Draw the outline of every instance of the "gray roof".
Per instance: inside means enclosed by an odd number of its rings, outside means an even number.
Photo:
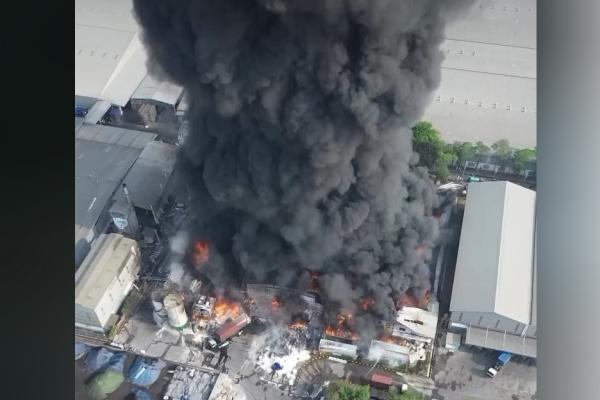
[[[92,125],[82,124],[75,132],[75,243],[87,236],[90,230],[94,227],[102,212],[111,200],[113,194],[141,152],[144,146],[154,139],[156,135],[143,132],[115,128],[99,125]]]
[[[473,183],[469,185],[461,234],[450,308],[452,312],[487,312],[496,314],[524,324],[530,324],[534,278],[533,269],[536,192],[508,182],[491,182]]]
[[[135,206],[147,210],[159,211],[165,189],[173,173],[176,159],[176,146],[169,144],[155,141],[147,144],[125,177],[124,181],[130,193],[130,198]],[[117,199],[123,196],[122,191],[118,191],[116,197]]]
[[[182,97],[183,89],[182,87],[165,80],[160,80],[149,73],[142,81],[131,97],[131,99],[149,100],[155,102],[167,104],[175,106]]]
[[[129,101],[131,95],[147,73],[146,63],[147,55],[145,48],[140,38],[139,27],[133,13],[133,2],[129,0],[75,0],[75,95],[103,100],[123,106]]]
[[[442,65],[442,76],[441,83],[425,113],[424,119],[431,121],[446,141],[482,141],[488,145],[504,137],[517,147],[534,147],[536,142],[536,0],[515,0],[506,5],[484,0],[478,0],[469,11],[447,26],[445,42],[440,47],[446,57]]]
[[[131,256],[133,248],[137,253],[137,242],[118,234],[111,233],[107,235],[103,234],[94,243],[91,250],[75,275],[75,302],[91,309],[95,309],[108,289],[118,277],[121,277],[121,272],[126,266],[126,262]]]
[[[505,351],[514,354],[522,355],[528,357],[537,358],[537,340],[534,338],[495,331],[474,327],[469,327],[466,334],[465,343],[470,345],[494,349],[500,351]]]

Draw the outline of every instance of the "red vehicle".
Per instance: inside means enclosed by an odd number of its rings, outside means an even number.
[[[225,341],[238,333],[251,322],[251,318],[246,314],[244,313],[236,318],[222,325],[216,330],[215,334],[215,338],[221,343]]]

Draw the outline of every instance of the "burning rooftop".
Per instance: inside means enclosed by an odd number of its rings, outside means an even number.
[[[191,217],[187,229],[203,241],[194,247],[194,264],[208,261],[208,241],[211,250],[208,274],[214,286],[221,289],[246,282],[287,286],[318,293],[328,314],[362,309],[375,319],[392,315],[396,312],[394,301],[412,285],[418,294],[429,287],[429,272],[426,259],[439,237],[439,222],[432,214],[439,204],[436,189],[424,169],[415,167],[411,127],[418,120],[440,78],[441,44],[448,15],[469,2],[465,0],[402,2],[376,0],[360,2],[329,2],[298,0],[223,0],[218,2],[147,0],[133,1],[151,59],[173,81],[184,86],[191,105],[186,116],[190,126],[178,163],[191,201]],[[257,297],[255,312],[270,313],[273,307],[292,316],[296,311],[285,298],[273,297],[265,303]],[[358,301],[377,287],[372,306]]]

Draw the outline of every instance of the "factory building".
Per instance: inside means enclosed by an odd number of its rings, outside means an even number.
[[[84,123],[81,119],[76,119],[75,124],[75,261],[76,268],[82,262],[95,238],[106,231],[111,221],[109,210],[113,205],[113,196],[147,144],[153,141],[157,135],[144,132],[123,129],[100,125],[92,125]]]
[[[536,305],[536,292],[535,225],[536,195],[533,191],[505,181],[470,183],[465,208],[450,307],[450,328],[464,334],[465,344],[502,351],[535,358],[537,354],[536,345],[537,332]]]
[[[134,232],[138,214],[148,214],[148,219],[155,220],[161,217],[161,212],[173,187],[173,174],[176,157],[176,149],[174,145],[155,141],[157,135],[146,132],[86,123],[81,118],[75,118],[75,266],[79,267],[95,238],[106,231],[112,221],[126,233]],[[125,194],[122,184],[125,183],[129,199]]]
[[[75,275],[75,326],[88,330],[102,332],[106,331],[116,320],[116,314],[137,278],[140,268],[140,260],[138,247],[136,241],[117,234],[102,234],[94,243],[89,253]]]
[[[480,140],[489,145],[500,139],[507,139],[515,147],[534,147],[536,142],[536,15],[537,9],[535,0],[513,0],[501,3],[484,0],[477,0],[469,11],[450,22],[445,30],[445,40],[440,47],[445,57],[441,71],[441,82],[425,112],[423,119],[432,122],[446,142],[463,141],[476,142]]]
[[[438,317],[437,306],[437,302],[433,302],[434,306],[432,311],[424,310],[420,308],[403,306],[397,313],[397,322],[393,328],[392,336],[401,337],[407,339],[431,344],[434,340],[437,328]]]
[[[356,345],[349,343],[345,343],[338,340],[321,339],[319,343],[319,351],[325,353],[353,358],[357,357],[358,348]]]
[[[114,106],[121,108],[126,106],[131,100],[135,102],[137,107],[144,105],[141,109],[143,115],[150,116],[159,108],[172,108],[174,114],[176,107],[182,96],[183,89],[173,83],[160,81],[149,74],[147,65],[148,56],[140,35],[140,28],[133,13],[133,0],[76,0],[75,5],[75,100],[76,110],[85,110],[84,115],[88,123],[97,123]]]
[[[409,358],[411,351],[410,347],[382,341],[378,340],[372,340],[369,349],[367,358],[372,361],[380,361],[385,362],[391,365],[400,365],[409,363]]]

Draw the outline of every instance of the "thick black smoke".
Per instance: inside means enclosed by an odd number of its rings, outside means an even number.
[[[410,127],[417,121],[439,81],[442,55],[439,49],[447,16],[469,2],[465,0],[135,0],[135,7],[150,55],[173,80],[185,87],[192,103],[187,116],[192,128],[180,155],[179,166],[185,172],[195,211],[191,229],[198,238],[209,240],[224,261],[217,268],[231,280],[307,288],[310,282],[308,271],[320,271],[320,292],[330,316],[341,310],[356,311],[364,297],[376,298],[369,310],[379,317],[390,317],[394,311],[394,299],[411,287],[419,294],[430,288],[430,273],[426,262],[439,236],[438,223],[431,210],[439,204],[435,189],[425,170],[414,166],[418,159],[412,150]]]

